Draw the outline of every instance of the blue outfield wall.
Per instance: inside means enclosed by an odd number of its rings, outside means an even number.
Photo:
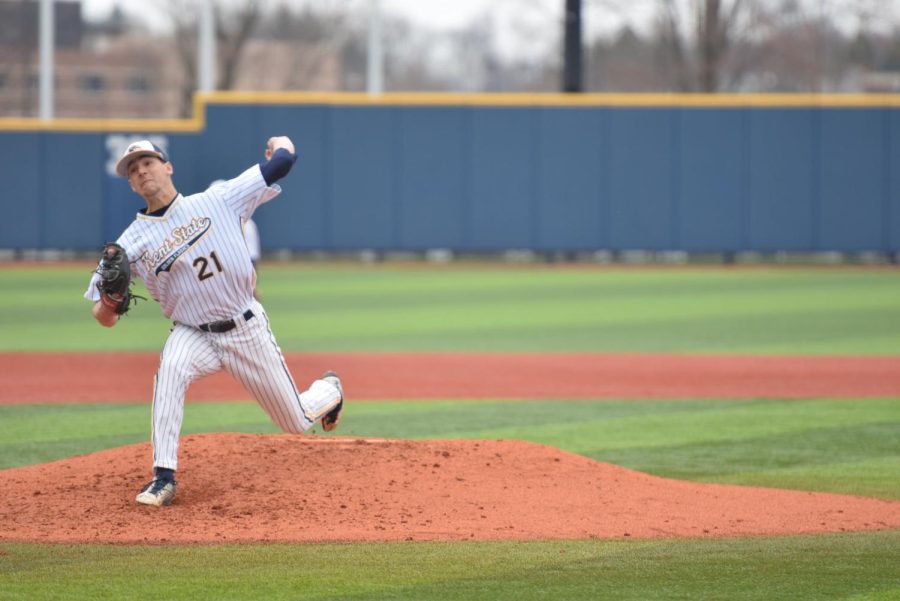
[[[523,101],[460,102],[447,95],[440,102],[342,101],[340,96],[320,101],[297,98],[260,102],[222,94],[198,105],[199,119],[178,128],[146,122],[105,123],[67,122],[58,127],[0,120],[0,202],[7,218],[0,222],[0,248],[90,250],[117,236],[144,204],[111,169],[129,139],[148,136],[166,149],[174,164],[176,185],[183,194],[197,191],[217,179],[231,177],[261,159],[267,137],[278,134],[290,135],[298,147],[299,162],[281,184],[285,193],[256,212],[264,250],[421,250],[439,248],[473,252],[518,249],[545,251],[635,250],[683,250],[691,252],[788,251],[900,251],[900,100],[826,105],[768,102],[694,102],[616,103],[597,96],[578,103]]]

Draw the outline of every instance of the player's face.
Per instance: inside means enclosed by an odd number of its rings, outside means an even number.
[[[142,156],[131,162],[128,168],[128,180],[133,190],[142,195],[154,194],[170,181],[172,171],[171,164],[163,161],[153,156]]]

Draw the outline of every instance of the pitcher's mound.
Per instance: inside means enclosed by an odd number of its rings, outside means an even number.
[[[149,476],[150,445],[140,444],[51,463],[0,471],[0,540],[52,542],[186,543],[272,541],[297,542],[352,541],[636,538],[787,534],[900,528],[900,502],[839,495],[684,482],[655,477],[536,444],[510,440],[435,440],[421,441],[280,435],[208,434],[183,437],[177,498],[170,508],[138,506],[133,499]]]

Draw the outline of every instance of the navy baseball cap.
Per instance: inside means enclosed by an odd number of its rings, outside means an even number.
[[[148,140],[139,140],[128,145],[122,156],[116,164],[116,171],[117,175],[127,178],[127,173],[130,163],[135,159],[142,156],[154,156],[164,162],[168,162],[168,159],[163,151],[157,146]]]

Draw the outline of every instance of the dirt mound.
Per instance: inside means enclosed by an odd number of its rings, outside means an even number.
[[[296,542],[341,541],[552,539],[692,537],[827,532],[900,528],[900,502],[838,495],[683,482],[659,478],[535,444],[509,440],[441,440],[419,441],[283,435],[208,434],[183,437],[178,498],[170,508],[140,507],[133,498],[148,476],[149,444],[139,444],[46,464],[0,471],[0,540],[50,542],[185,543],[272,541]]]

